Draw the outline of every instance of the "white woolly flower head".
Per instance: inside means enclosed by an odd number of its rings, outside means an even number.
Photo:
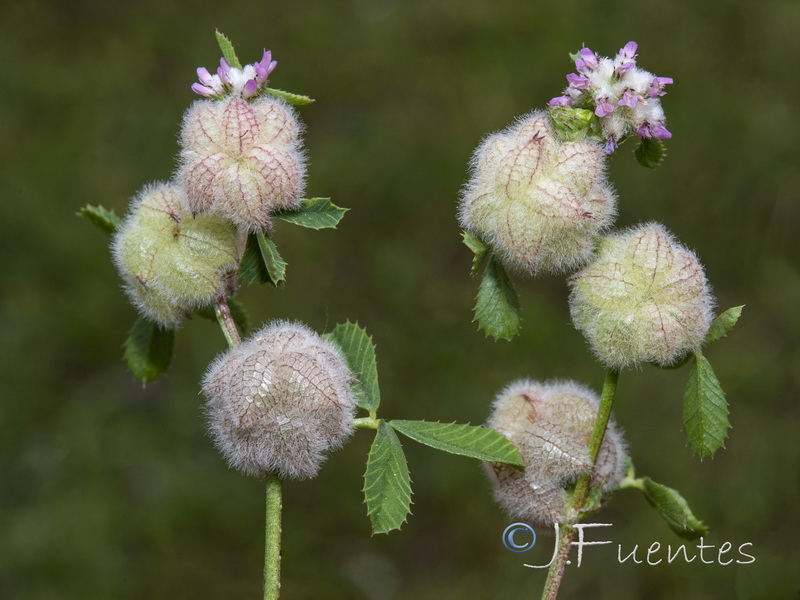
[[[301,150],[301,126],[291,107],[282,100],[268,96],[260,97],[249,102],[233,94],[223,100],[199,100],[192,104],[185,114],[182,126],[179,179],[185,188],[190,208],[194,214],[210,212],[223,216],[242,228],[254,231],[267,229],[271,227],[270,215],[274,212],[297,207],[303,191],[305,176],[305,159]]]
[[[607,367],[619,369],[650,361],[667,366],[701,344],[712,322],[713,301],[703,268],[694,253],[677,243],[665,228],[657,223],[648,223],[604,238],[592,263],[571,278],[570,310],[575,326],[584,333],[594,353]]]
[[[500,392],[495,401],[487,426],[496,430],[517,446],[525,466],[524,472],[506,465],[488,463],[485,470],[494,487],[495,498],[512,518],[546,526],[563,522],[565,518],[566,487],[576,482],[581,475],[592,473],[592,485],[601,485],[605,494],[615,489],[624,476],[625,444],[613,421],[609,422],[593,471],[588,452],[588,442],[598,410],[599,397],[589,388],[571,381],[560,381],[544,383],[524,379],[513,382]]]
[[[235,232],[228,223],[211,216],[192,217],[181,188],[170,183],[146,186],[132,201],[130,210],[122,225],[114,235],[111,248],[114,261],[126,285],[126,290],[133,303],[144,315],[168,328],[177,327],[186,313],[211,302],[223,292],[228,278],[237,269],[239,254]]]
[[[460,201],[459,216],[461,226],[486,241],[503,259],[508,266],[529,274],[571,271],[583,265],[590,257],[597,234],[612,223],[615,212],[615,195],[605,176],[605,159],[601,146],[591,141],[560,141],[555,137],[544,112],[537,111],[527,115],[507,129],[489,136],[477,149],[472,160],[472,175]]]
[[[230,465],[249,475],[276,473],[285,478],[305,479],[315,476],[326,452],[341,446],[351,434],[355,405],[351,384],[354,379],[339,349],[302,324],[278,321],[267,325],[240,345],[225,352],[213,362],[204,378],[202,390],[206,397],[209,428],[217,446]]]
[[[668,139],[673,136],[665,127],[666,120],[660,98],[666,94],[664,86],[674,83],[670,77],[658,77],[638,67],[636,61],[638,46],[636,42],[630,41],[613,58],[601,57],[588,48],[583,48],[573,56],[577,73],[567,74],[568,85],[561,96],[551,99],[550,105],[592,110],[600,121],[607,153],[613,153],[622,139],[634,134],[644,138]]]

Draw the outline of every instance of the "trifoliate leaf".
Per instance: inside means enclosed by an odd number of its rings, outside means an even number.
[[[470,232],[466,231],[462,231],[462,236],[464,244],[472,251],[474,255],[471,270],[471,275],[476,275],[479,271],[490,251],[490,247],[477,236]]]
[[[148,320],[143,317],[138,317],[130,331],[124,345],[125,350],[124,357],[128,367],[135,377],[144,384],[155,379],[168,368],[171,360],[174,342],[174,330],[163,330],[155,322]]]
[[[264,92],[280,98],[292,105],[299,106],[307,105],[315,102],[315,100],[307,96],[296,94],[273,88],[266,88]]]
[[[645,476],[641,481],[643,485],[642,490],[647,500],[661,515],[676,534],[687,539],[695,539],[707,535],[708,529],[703,523],[694,516],[687,502],[676,490],[655,482]]]
[[[358,324],[347,322],[339,325],[331,332],[323,335],[324,338],[338,345],[344,355],[350,369],[357,379],[353,387],[357,405],[370,412],[377,410],[380,404],[380,396],[375,348],[371,337]]]
[[[725,311],[714,319],[711,325],[704,341],[704,345],[710,345],[726,337],[736,324],[742,312],[744,305],[733,307]]]
[[[698,350],[690,371],[684,394],[683,413],[684,428],[691,448],[699,457],[712,456],[723,444],[730,426],[728,419],[728,408],[724,393],[707,359]]]
[[[368,514],[372,525],[373,533],[387,533],[402,526],[410,512],[411,497],[410,476],[402,446],[394,431],[383,420],[379,426],[373,443],[370,449],[364,480],[364,491]]]
[[[333,204],[329,198],[312,198],[308,199],[302,199],[300,207],[296,210],[278,213],[272,215],[274,219],[280,220],[304,227],[317,230],[327,228],[335,228],[349,209],[339,207]]]
[[[524,467],[522,459],[517,448],[506,438],[492,429],[464,424],[409,420],[393,420],[388,423],[393,429],[418,442],[439,450],[458,455],[474,458],[485,461],[507,464],[520,468]]]
[[[77,214],[87,219],[95,226],[102,231],[108,234],[113,234],[122,223],[121,218],[114,213],[113,210],[109,210],[100,205],[94,206],[86,204]]]
[[[262,232],[248,234],[246,245],[239,267],[241,276],[250,283],[271,283],[276,286],[284,282],[287,263],[282,259],[273,241]]]
[[[242,66],[236,54],[233,46],[230,40],[218,30],[215,33],[216,39],[222,54],[230,66],[238,69],[242,69]]]
[[[635,156],[638,162],[642,165],[649,168],[655,168],[664,160],[666,153],[666,149],[662,140],[655,138],[640,138],[640,142],[635,152]]]
[[[475,319],[488,336],[498,339],[510,339],[518,333],[520,326],[519,301],[515,290],[501,262],[496,256],[492,256],[484,272],[477,296],[475,310]]]

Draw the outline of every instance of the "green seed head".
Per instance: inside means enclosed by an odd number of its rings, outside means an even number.
[[[505,465],[487,464],[486,473],[494,484],[495,498],[513,518],[548,526],[565,520],[566,487],[575,482],[579,476],[592,472],[592,486],[603,485],[603,492],[610,492],[618,485],[624,475],[625,445],[614,424],[610,420],[593,471],[587,446],[599,405],[599,398],[589,389],[573,382],[540,383],[532,380],[518,380],[506,387],[497,397],[487,425],[502,434],[518,447],[526,469],[521,471]]]
[[[554,135],[543,112],[533,112],[506,130],[489,136],[476,151],[472,161],[472,176],[465,190],[460,206],[460,220],[462,227],[485,240],[503,259],[506,264],[527,273],[571,271],[583,265],[590,257],[598,232],[611,224],[615,213],[615,196],[605,177],[605,155],[600,145],[587,141],[559,141]]]
[[[131,210],[112,241],[112,255],[126,285],[126,289],[133,302],[144,315],[169,328],[177,327],[186,313],[196,308],[210,303],[223,292],[228,276],[237,269],[238,254],[235,231],[225,221],[206,215],[192,218],[180,188],[171,184],[155,184],[145,188],[133,202]]]
[[[575,326],[584,333],[594,353],[607,367],[619,369],[645,362],[654,362],[666,366],[701,344],[711,323],[713,302],[703,269],[694,253],[677,243],[661,224],[650,223],[604,238],[592,263],[571,278],[570,309]]]

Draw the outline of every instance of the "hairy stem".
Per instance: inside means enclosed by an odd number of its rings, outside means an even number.
[[[216,300],[215,309],[215,315],[225,337],[229,347],[233,348],[241,343],[241,339],[237,328],[231,314],[230,309],[224,296],[222,296]]]
[[[584,507],[590,487],[592,469],[589,473],[582,475],[578,480],[573,494],[566,508],[567,522],[563,528],[563,537],[559,539],[559,544],[556,558],[550,567],[543,595],[541,600],[553,600],[557,598],[576,531],[572,523],[580,519],[580,515]],[[589,459],[593,466],[596,462],[609,420],[618,382],[619,372],[615,370],[607,370],[597,415],[588,444]]]
[[[282,505],[282,483],[280,478],[274,474],[267,476],[266,493],[265,555],[264,570],[264,600],[278,600],[280,593],[281,539],[282,527],[281,523]]]
[[[264,600],[277,600],[280,594],[281,578],[280,572],[281,558],[282,510],[282,482],[278,475],[270,474],[266,480],[265,539],[264,570]],[[220,327],[228,343],[229,347],[233,348],[241,344],[241,338],[231,314],[230,309],[224,295],[215,302],[215,313]]]

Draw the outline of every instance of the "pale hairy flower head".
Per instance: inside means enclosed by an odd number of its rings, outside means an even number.
[[[490,136],[479,146],[473,157],[471,178],[463,194],[459,210],[460,226],[485,240],[502,258],[507,265],[527,273],[571,271],[583,265],[589,259],[598,232],[610,225],[615,215],[615,196],[605,176],[605,158],[601,145],[588,141],[559,141],[554,135],[543,112],[533,112],[505,130]]]
[[[281,100],[268,96],[260,97],[250,102],[234,95],[221,100],[201,100],[194,102],[185,114],[182,128],[179,179],[185,187],[190,209],[195,214],[208,212],[222,215],[238,226],[253,231],[268,229],[271,225],[270,216],[273,212],[297,207],[304,187],[305,160],[301,151],[300,126],[292,108]]]
[[[181,188],[172,183],[147,185],[132,201],[131,208],[122,225],[114,235],[111,248],[114,261],[126,285],[126,290],[133,303],[144,315],[168,328],[176,327],[187,312],[210,303],[223,292],[229,275],[237,269],[239,255],[235,231],[227,222],[208,215],[192,217]]]
[[[618,369],[650,361],[667,366],[700,345],[711,325],[713,301],[702,266],[694,253],[677,243],[664,227],[657,223],[648,223],[604,238],[592,263],[571,278],[570,309],[575,326],[584,333],[594,353],[608,367]]]
[[[355,405],[351,385],[353,377],[339,349],[303,325],[279,321],[267,325],[245,342],[221,355],[213,362],[205,376],[202,389],[208,400],[207,411],[210,431],[218,448],[230,465],[249,475],[276,473],[285,478],[305,479],[315,476],[326,452],[340,447],[351,434]]]
[[[512,518],[546,526],[563,522],[565,518],[566,487],[575,483],[579,476],[592,472],[592,486],[602,485],[604,493],[616,488],[624,476],[625,444],[613,421],[609,422],[593,471],[587,446],[600,403],[597,395],[587,387],[568,381],[542,383],[531,380],[523,379],[511,383],[497,395],[487,426],[499,432],[518,447],[526,469],[522,471],[506,465],[487,463],[485,470],[494,487],[495,498]]]

